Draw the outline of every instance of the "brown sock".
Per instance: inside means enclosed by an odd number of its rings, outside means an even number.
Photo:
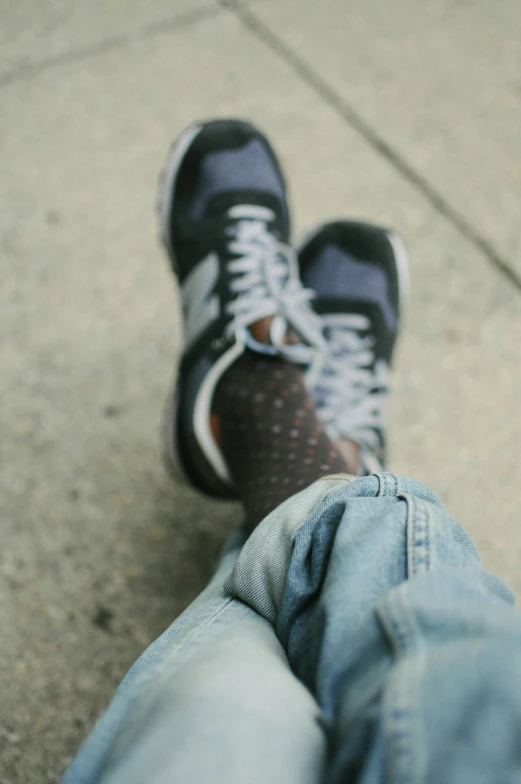
[[[268,357],[247,350],[228,370],[219,383],[215,393],[213,411],[215,424],[218,428],[220,445],[245,507],[248,527],[251,531],[265,516],[283,501],[325,475],[352,471],[337,448],[330,440],[316,414],[315,405],[304,384],[304,374],[301,368],[277,357]]]

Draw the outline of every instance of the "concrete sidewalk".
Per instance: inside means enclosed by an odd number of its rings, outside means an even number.
[[[235,506],[210,504],[166,479],[159,459],[158,432],[161,407],[176,356],[178,328],[176,291],[157,244],[154,211],[156,177],[171,139],[195,118],[238,114],[255,120],[274,138],[291,182],[297,236],[320,220],[349,214],[394,225],[407,240],[413,263],[412,298],[398,364],[391,445],[394,470],[428,481],[474,537],[488,566],[521,592],[520,464],[521,334],[521,166],[519,52],[521,6],[514,0],[499,3],[397,0],[368,0],[355,6],[338,0],[258,0],[246,3],[181,0],[110,0],[100,3],[30,0],[3,5],[0,14],[0,219],[2,250],[2,431],[0,593],[0,784],[40,784],[56,781],[137,654],[179,613],[204,585],[225,535],[239,517]]]

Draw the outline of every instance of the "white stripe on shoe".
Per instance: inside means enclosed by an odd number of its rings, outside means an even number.
[[[216,386],[228,368],[245,350],[245,344],[238,340],[235,344],[219,358],[208,372],[200,388],[194,411],[194,429],[196,440],[204,455],[221,481],[227,484],[232,484],[232,479],[221,450],[213,435],[211,427],[211,406]]]

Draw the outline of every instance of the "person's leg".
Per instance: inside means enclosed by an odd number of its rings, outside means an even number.
[[[171,470],[179,468],[199,490],[222,497],[248,497],[249,528],[260,515],[260,506],[239,476],[235,487],[219,442],[219,427],[225,444],[233,444],[228,432],[234,420],[227,408],[236,394],[230,389],[240,383],[249,402],[243,412],[248,415],[252,391],[238,379],[252,357],[257,358],[254,383],[272,373],[262,363],[279,367],[284,380],[292,376],[293,391],[283,414],[284,437],[290,425],[317,442],[309,445],[317,471],[306,470],[305,481],[310,482],[327,471],[343,470],[344,462],[325,434],[310,405],[303,384],[303,372],[290,363],[306,362],[322,345],[320,325],[309,307],[309,296],[298,281],[295,259],[287,245],[289,226],[283,179],[271,149],[261,134],[245,122],[226,121],[204,124],[186,131],[171,155],[164,178],[160,209],[163,237],[182,288],[185,322],[185,347],[176,389],[166,415],[165,454]],[[320,713],[308,690],[294,677],[271,624],[246,605],[224,594],[223,583],[229,577],[242,542],[237,539],[209,586],[190,608],[143,654],[119,688],[115,698],[65,775],[64,784],[165,784],[171,782],[261,784],[279,781],[315,784],[323,772],[325,744]],[[251,461],[252,475],[266,471],[267,463],[258,466],[250,453],[241,459]],[[300,488],[298,476],[284,491],[287,496]],[[271,506],[278,505],[280,494],[271,495]],[[240,452],[244,441],[234,442]]]
[[[518,735],[521,717],[521,620],[506,586],[483,570],[472,541],[425,486],[383,473],[364,478],[343,475],[325,477],[280,505],[257,527],[240,551],[231,552],[211,586],[142,658],[123,683],[112,704],[66,776],[65,783],[204,781],[375,782],[515,782],[521,774]],[[303,685],[292,676],[283,653]]]
[[[242,784],[246,781],[261,784],[277,781],[314,784],[320,780],[324,765],[325,745],[320,713],[308,691],[292,675],[284,653],[271,624],[243,603],[224,595],[222,584],[230,574],[244,538],[237,534],[208,588],[140,658],[123,681],[109,707],[69,768],[62,784],[169,784],[179,782]]]
[[[433,493],[419,483],[385,473],[364,478],[325,478],[283,504],[262,522],[245,544],[226,588],[229,595],[242,600],[274,625],[295,673],[316,697],[328,729],[328,782],[419,782],[447,784],[471,781],[508,783],[521,780],[519,729],[521,722],[521,619],[509,589],[482,568],[476,549],[462,527],[450,517]]]
[[[384,458],[383,404],[386,398],[386,377],[396,333],[399,281],[393,279],[399,253],[385,232],[367,229],[327,233],[336,248],[322,266],[336,281],[333,291],[319,296],[335,357],[334,366],[306,379],[318,403],[318,417],[306,394],[302,372],[284,363],[276,369],[288,380],[289,400],[280,407],[275,370],[266,401],[249,397],[265,390],[267,354],[298,362],[324,348],[307,313],[287,255],[278,242],[288,237],[284,209],[278,210],[281,182],[276,172],[261,180],[269,192],[244,188],[245,172],[258,172],[262,139],[241,123],[230,130],[229,123],[182,140],[186,155],[165,180],[180,200],[179,210],[163,209],[166,238],[183,285],[188,336],[178,387],[168,418],[166,454],[172,466],[177,458],[194,485],[213,495],[245,497],[251,529],[262,514],[274,508],[243,546],[231,554],[206,592],[139,661],[67,775],[65,783],[86,782],[253,781],[320,781],[324,768],[323,714],[329,742],[329,781],[462,781],[495,767],[505,782],[515,776],[515,746],[507,729],[519,702],[515,687],[507,694],[506,681],[520,682],[512,652],[517,650],[519,621],[511,609],[509,591],[482,571],[471,541],[424,486],[390,476],[322,478],[295,496],[301,476],[287,469],[292,452],[286,450],[281,472],[273,470],[277,448],[303,436],[312,448],[304,482],[347,467],[320,427],[319,417],[338,438],[348,439],[366,467],[373,452]],[[252,420],[252,404],[274,403],[259,413],[269,420],[281,409],[270,433],[281,436],[278,446]],[[352,275],[352,303],[343,296],[337,264]],[[260,319],[270,318],[267,342],[253,332]],[[284,650],[296,674],[314,693],[322,712],[290,672]],[[222,170],[233,173],[234,192],[222,190]],[[267,506],[262,476],[272,485]],[[503,680],[492,680],[499,663]],[[450,699],[440,689],[444,676]],[[235,381],[245,370],[250,380]],[[235,397],[249,401],[242,409]]]
[[[310,294],[299,283],[295,260],[286,244],[290,225],[283,178],[270,146],[261,134],[245,122],[223,121],[194,126],[184,134],[169,159],[163,180],[160,215],[163,238],[182,289],[185,318],[185,346],[178,382],[165,418],[165,456],[170,470],[180,470],[196,488],[214,496],[243,497],[250,531],[263,515],[325,473],[359,469],[361,450],[367,457],[367,443],[382,400],[367,364],[371,351],[357,357],[357,371],[343,390],[357,391],[348,404],[354,431],[344,425],[340,434],[347,459],[329,439],[321,422],[333,423],[321,386],[312,387],[319,377],[335,398],[333,379],[317,374],[317,355],[327,353],[322,324],[309,309]],[[292,675],[270,624],[245,605],[224,595],[222,585],[238,551],[226,558],[210,586],[176,623],[142,656],[123,683],[111,705],[66,775],[65,782],[161,782],[172,778],[199,781],[316,781],[322,768],[324,743],[317,706]],[[320,421],[306,386],[322,401]],[[305,518],[306,510],[296,503],[293,512]],[[312,373],[304,378],[302,367],[311,363]],[[370,393],[375,404],[360,407]]]
[[[286,499],[308,486],[321,476],[341,472],[358,473],[358,464],[353,460],[349,464],[329,437],[317,415],[315,403],[306,387],[304,372],[298,367],[279,358],[263,357],[248,351],[224,375],[216,390],[214,408],[219,426],[219,442],[235,485],[239,490],[245,510],[247,524],[250,531],[270,512]]]
[[[241,553],[227,588],[230,595],[248,604],[274,625],[295,673],[314,693],[328,726],[329,756],[327,780],[335,783],[350,780],[365,782],[507,782],[521,780],[521,756],[517,730],[521,724],[521,621],[507,587],[483,570],[471,539],[447,513],[432,492],[419,483],[382,473],[365,478],[324,478],[275,509],[252,534]],[[403,249],[398,239],[384,230],[363,224],[336,223],[321,229],[300,252],[303,276],[319,293],[315,306],[323,313],[333,354],[331,365],[317,380],[314,390],[324,422],[339,436],[358,440],[363,458],[372,452],[385,459],[384,407],[400,302],[406,290]],[[243,422],[250,432],[247,448],[253,453],[262,443],[249,415],[236,407],[230,442],[222,441],[234,478],[264,497],[252,462],[234,458]],[[280,472],[264,469],[278,487]],[[262,372],[258,366],[257,386],[262,389]],[[286,429],[281,441],[292,438]]]
[[[208,588],[177,622],[143,655],[122,684],[109,709],[69,771],[64,784],[99,782],[106,784],[165,784],[170,781],[225,782],[293,782],[314,784],[320,780],[325,760],[325,742],[320,713],[308,691],[293,677],[272,625],[247,605],[224,594],[223,584],[228,580],[247,531],[251,531],[263,517],[296,492],[325,474],[348,469],[344,460],[325,432],[304,382],[303,370],[285,361],[248,352],[226,371],[216,391],[214,409],[219,417],[220,442],[246,509],[245,534],[235,536],[235,542]]]

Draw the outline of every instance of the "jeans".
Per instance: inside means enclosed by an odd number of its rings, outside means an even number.
[[[274,510],[246,540],[236,533],[210,584],[200,596],[138,660],[120,686],[112,702],[64,776],[63,784],[218,784],[415,783],[521,783],[521,618],[514,606],[514,597],[501,581],[485,571],[471,539],[426,486],[386,473],[363,478],[341,475],[321,479]]]

